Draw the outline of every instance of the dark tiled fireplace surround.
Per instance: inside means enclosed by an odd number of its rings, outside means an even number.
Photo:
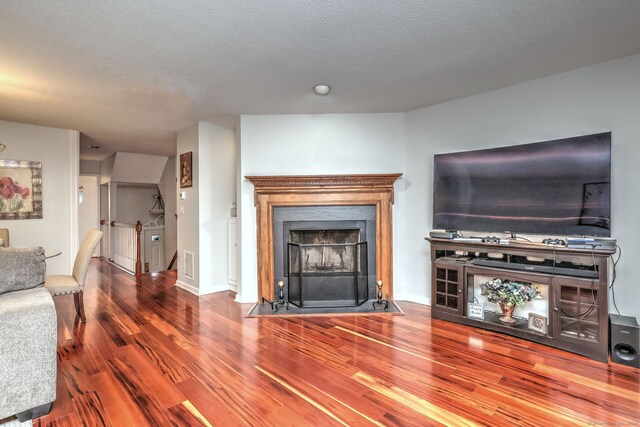
[[[274,292],[278,291],[276,283],[282,279],[285,283],[285,291],[289,298],[289,302],[301,307],[351,306],[360,304],[375,295],[375,250],[368,251],[368,246],[375,248],[376,212],[374,205],[350,205],[348,206],[298,206],[274,207],[273,214],[274,255]]]

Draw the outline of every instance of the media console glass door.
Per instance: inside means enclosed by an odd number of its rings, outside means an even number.
[[[556,327],[559,331],[559,335],[563,338],[591,342],[599,342],[601,338],[600,333],[601,328],[600,321],[600,303],[599,299],[601,295],[599,291],[597,282],[585,281],[579,282],[575,281],[567,282],[559,283],[557,294],[558,294],[558,316],[556,316]]]
[[[461,267],[457,265],[449,263],[434,263],[432,283],[436,284],[434,285],[432,296],[433,303],[435,307],[463,315],[464,304],[463,291],[463,272]]]

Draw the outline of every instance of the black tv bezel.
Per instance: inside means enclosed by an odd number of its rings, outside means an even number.
[[[497,227],[464,228],[458,229],[450,227],[443,227],[436,223],[436,158],[440,156],[446,156],[460,154],[485,153],[511,149],[515,147],[525,148],[529,146],[535,146],[541,144],[556,144],[588,138],[600,138],[604,136],[608,136],[608,156],[609,162],[608,167],[609,187],[611,187],[612,153],[612,131],[582,135],[528,143],[496,147],[485,148],[474,150],[467,150],[435,154],[433,158],[433,175],[432,198],[432,229],[442,230],[476,232],[496,234],[509,233],[524,235],[553,236],[578,236],[608,238],[612,236],[611,193],[611,188],[609,190],[607,203],[608,209],[608,227],[602,227],[598,228],[607,231],[600,234],[575,233],[564,231],[555,230],[543,231],[525,231],[516,229],[501,229]]]

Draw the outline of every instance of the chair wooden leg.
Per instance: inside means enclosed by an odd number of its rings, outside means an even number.
[[[83,297],[83,291],[74,294],[74,301],[77,314],[79,314],[81,320],[84,324],[86,322],[86,318],[84,310]]]

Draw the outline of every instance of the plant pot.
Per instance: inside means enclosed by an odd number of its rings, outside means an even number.
[[[510,305],[501,303],[498,305],[500,305],[503,315],[499,319],[502,323],[512,324],[516,323],[516,318],[515,320],[512,316],[514,312],[516,307],[515,305]]]

